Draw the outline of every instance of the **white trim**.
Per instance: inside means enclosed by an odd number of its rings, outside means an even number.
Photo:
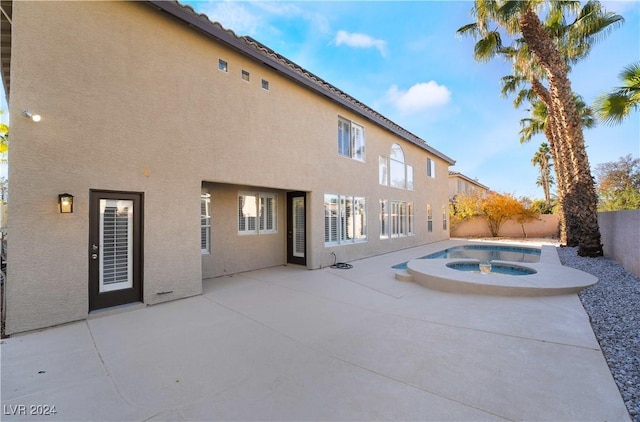
[[[325,227],[324,240],[325,246],[333,246],[367,242],[368,238],[367,229],[366,198],[331,194],[324,194],[324,211]]]
[[[277,193],[239,191],[237,198],[237,229],[239,235],[272,234],[277,233]],[[242,208],[239,207],[242,202]]]
[[[380,200],[380,203],[384,202],[388,204],[389,213],[387,214],[388,218],[388,237],[384,237],[381,229],[380,239],[397,238],[406,237],[415,235],[415,226],[414,203],[411,201]]]
[[[427,170],[427,177],[434,178],[436,178],[436,173],[435,162],[432,158],[427,158],[426,166]]]
[[[100,199],[99,245],[99,293],[109,292],[133,287],[133,224],[134,200]],[[117,215],[114,215],[111,223],[109,239],[105,234],[105,212],[107,208],[114,209],[115,207]],[[124,281],[105,281],[106,270],[105,266],[109,266],[110,272],[115,278],[118,274],[123,275],[123,268],[126,276]],[[126,232],[122,231],[121,223],[126,223]],[[111,259],[107,262],[105,258],[106,253],[110,254]],[[126,257],[122,259],[122,253],[126,253]]]
[[[229,69],[229,66],[227,61],[221,58],[219,58],[218,61],[218,67],[217,65],[218,70],[224,73],[228,73]],[[223,63],[224,63],[223,69],[222,67],[221,67]]]
[[[349,158],[357,161],[364,162],[366,161],[366,143],[365,130],[364,126],[350,120],[341,116],[338,116],[338,129],[337,133],[338,147],[338,155]]]
[[[210,194],[201,194],[200,202],[201,216],[201,255],[207,255],[211,253],[211,201]],[[203,207],[204,202],[204,214],[202,213]],[[203,249],[203,239],[205,246]]]

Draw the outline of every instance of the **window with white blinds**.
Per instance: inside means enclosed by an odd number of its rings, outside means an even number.
[[[240,192],[238,196],[238,234],[260,234],[277,233],[277,194],[273,193],[253,192]]]
[[[114,200],[100,199],[100,206],[100,288],[100,292],[107,292],[132,287],[132,278],[133,216],[133,201],[127,200]]]
[[[324,202],[325,226],[325,245],[329,246],[359,242],[363,242],[367,240],[366,198],[360,197],[355,197],[338,195],[326,194]]]
[[[201,254],[209,254],[211,250],[211,203],[210,194],[202,194],[200,199],[201,211]]]
[[[411,236],[415,234],[414,207],[413,202],[380,200],[380,238],[383,239]]]
[[[306,249],[305,240],[305,197],[294,197],[292,200],[292,210],[293,214],[292,218],[293,222],[292,226],[293,248],[292,254],[296,257],[304,258]]]

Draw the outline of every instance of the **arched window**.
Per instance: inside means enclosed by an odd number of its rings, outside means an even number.
[[[413,190],[413,167],[405,163],[405,156],[402,148],[399,144],[394,143],[391,148],[390,155],[387,157],[380,157],[379,166],[379,181],[381,185],[385,185],[403,189]]]
[[[391,151],[390,158],[396,161],[400,162],[404,164],[405,160],[404,152],[403,152],[402,148],[399,144],[395,143],[391,146]]]

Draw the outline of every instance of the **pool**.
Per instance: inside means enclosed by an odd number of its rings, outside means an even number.
[[[483,262],[490,262],[494,260],[525,263],[535,263],[540,261],[541,250],[536,248],[496,245],[464,245],[448,248],[416,259],[474,259]],[[408,261],[391,266],[395,269],[406,269]]]
[[[597,282],[597,278],[589,274],[561,265],[555,246],[544,245],[540,248],[522,247],[515,245],[485,244],[481,245],[465,243],[458,241],[447,241],[443,249],[403,263],[395,265],[395,278],[400,281],[412,281],[430,289],[452,293],[479,294],[501,296],[540,296],[573,294]]]
[[[450,248],[422,257],[424,259],[476,259],[480,261],[491,261],[495,260],[515,262],[539,262],[541,253],[540,249],[532,248],[508,246],[488,245],[464,245]]]

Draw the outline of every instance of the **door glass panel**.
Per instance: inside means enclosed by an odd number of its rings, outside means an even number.
[[[296,197],[292,199],[293,217],[293,256],[304,258],[305,246],[305,220],[304,197]]]
[[[133,286],[132,268],[133,234],[133,200],[126,200],[100,199],[100,248],[99,292],[107,292],[129,288]]]

